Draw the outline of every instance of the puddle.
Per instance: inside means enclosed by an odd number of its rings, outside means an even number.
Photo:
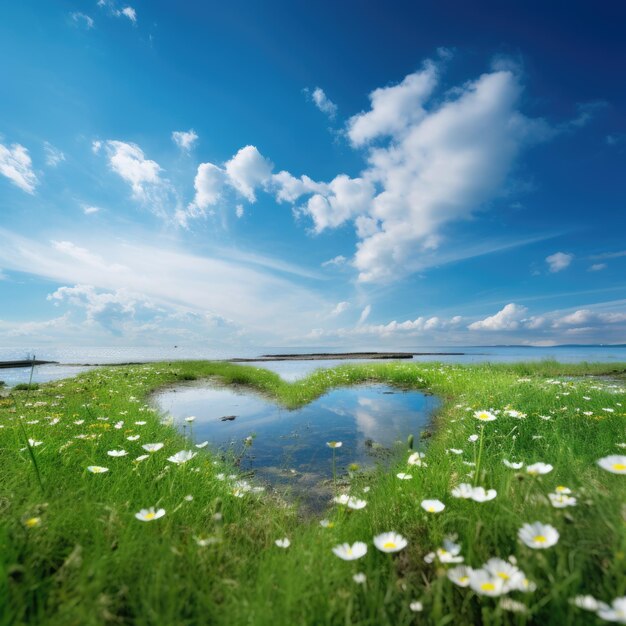
[[[173,417],[175,425],[197,443],[207,440],[213,449],[240,459],[240,471],[254,473],[256,482],[268,482],[287,496],[295,497],[308,507],[323,509],[332,493],[327,481],[332,478],[332,451],[325,442],[341,440],[342,446],[336,449],[337,477],[345,475],[351,463],[363,468],[371,467],[385,458],[396,443],[406,441],[409,434],[413,434],[417,443],[420,432],[429,425],[431,414],[441,403],[436,397],[415,391],[405,391],[383,385],[371,385],[336,389],[300,409],[287,410],[252,391],[201,384],[166,390],[154,396],[159,408]],[[196,416],[191,426],[185,422],[187,416]],[[251,446],[246,446],[245,439],[251,436],[253,440]]]

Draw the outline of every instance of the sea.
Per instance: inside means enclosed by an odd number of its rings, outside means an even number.
[[[373,346],[328,347],[324,346],[290,347],[266,347],[218,349],[194,346],[95,347],[0,347],[0,361],[20,360],[35,357],[39,360],[55,361],[59,364],[36,366],[33,372],[33,382],[45,382],[70,377],[99,365],[120,363],[189,360],[228,360],[234,358],[257,358],[264,354],[343,353],[351,352],[394,351],[425,353],[459,353],[463,354],[414,355],[413,361],[438,361],[446,363],[477,363],[486,362],[499,363],[553,359],[562,362],[626,362],[626,345],[569,345],[548,347],[512,346],[410,346],[397,347]],[[315,369],[335,366],[344,361],[330,360],[286,361],[245,363],[274,371],[286,380],[293,381],[305,376]],[[4,381],[7,386],[28,382],[31,374],[30,368],[0,369],[0,381]]]

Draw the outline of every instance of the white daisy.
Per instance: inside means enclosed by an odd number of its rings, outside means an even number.
[[[336,546],[331,550],[336,556],[344,560],[349,561],[358,559],[364,556],[367,552],[367,545],[362,542],[355,542],[354,544],[344,543]]]
[[[192,451],[182,450],[167,459],[169,461],[176,464],[183,464],[195,457],[197,453]]]
[[[165,510],[161,508],[157,510],[153,507],[148,508],[150,509],[143,509],[134,515],[138,520],[146,522],[153,521],[162,517],[166,514]]]
[[[505,593],[504,588],[504,581],[499,576],[491,574],[491,573],[484,569],[480,569],[476,570],[472,570],[469,575],[469,586],[478,594],[492,597],[496,597]]]
[[[480,421],[485,422],[492,421],[496,420],[496,415],[489,411],[485,410],[474,411],[474,417]]]
[[[497,494],[496,490],[494,489],[485,490],[483,487],[479,486],[473,489],[471,499],[475,501],[480,503],[489,501],[495,498]]]
[[[451,569],[447,571],[447,577],[455,584],[461,587],[468,587],[470,583],[470,575],[473,571],[471,567],[462,565]]]
[[[626,456],[620,455],[609,455],[611,456],[604,457],[598,460],[597,463],[601,468],[609,472],[616,474],[626,474]]]
[[[549,493],[548,496],[553,507],[558,508],[564,508],[572,506],[576,506],[577,502],[576,498],[565,494],[555,493]]]
[[[473,493],[473,488],[471,484],[465,483],[460,483],[457,487],[453,488],[451,492],[453,497],[457,498],[470,499]]]
[[[525,524],[519,529],[518,534],[519,539],[527,546],[534,549],[545,549],[555,545],[558,541],[559,537],[558,531],[550,525],[536,522],[532,524]]]
[[[543,475],[548,473],[553,470],[553,466],[549,464],[540,462],[533,464],[526,467],[527,474],[536,475]]]
[[[408,543],[406,539],[397,533],[393,532],[388,532],[377,535],[373,539],[374,543],[377,549],[383,552],[390,553],[399,551],[406,547]]]
[[[626,596],[614,599],[610,607],[606,606],[601,606],[597,613],[600,618],[609,621],[626,624]]]
[[[421,502],[421,507],[426,511],[432,513],[439,513],[445,509],[445,504],[440,501],[436,499],[426,499]]]

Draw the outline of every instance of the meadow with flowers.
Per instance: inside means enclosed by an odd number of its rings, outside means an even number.
[[[0,624],[85,625],[111,624],[166,625],[227,624],[498,625],[626,623],[626,365],[545,363],[470,366],[399,362],[347,365],[316,372],[293,384],[266,370],[215,362],[179,362],[97,369],[69,380],[7,392],[0,398],[0,533],[1,541]],[[325,511],[319,516],[302,515],[297,506],[214,452],[208,442],[195,443],[173,428],[150,402],[150,394],[165,385],[203,377],[244,386],[289,408],[297,408],[335,387],[374,382],[432,391],[443,400],[427,438],[418,434],[397,448],[393,463],[370,471],[343,472],[352,460],[342,457],[342,442],[328,441],[326,450],[340,479]]]

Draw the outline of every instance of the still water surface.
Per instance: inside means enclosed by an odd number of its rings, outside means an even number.
[[[405,442],[409,434],[413,434],[417,442],[420,432],[429,424],[432,413],[441,403],[436,397],[415,391],[406,391],[382,385],[361,386],[335,389],[300,409],[288,410],[259,395],[240,389],[207,386],[182,386],[159,393],[155,398],[159,408],[173,417],[175,425],[186,432],[196,444],[207,440],[213,448],[241,458],[241,471],[253,471],[258,481],[268,482],[281,489],[285,488],[306,504],[315,506],[329,500],[330,486],[321,484],[325,479],[332,479],[332,450],[325,444],[330,441],[342,441],[342,446],[336,449],[337,475],[344,474],[350,464],[357,463],[361,468],[375,466],[397,442]],[[184,421],[188,416],[196,416],[191,426]],[[245,438],[253,436],[252,446],[246,446]]]

